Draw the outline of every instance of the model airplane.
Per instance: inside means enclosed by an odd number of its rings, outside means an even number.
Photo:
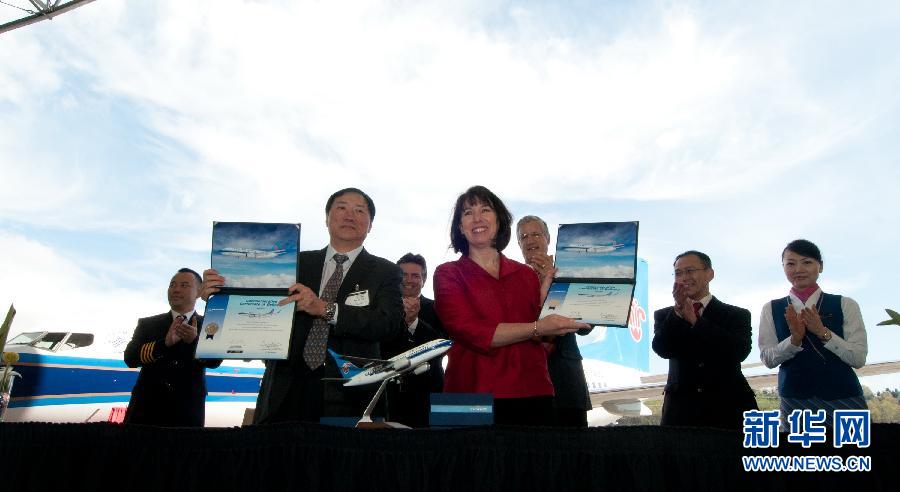
[[[357,427],[372,426],[372,413],[387,384],[402,375],[411,372],[417,376],[429,370],[430,365],[428,361],[439,357],[448,351],[453,342],[445,339],[436,339],[411,349],[388,360],[373,359],[340,355],[329,349],[328,351],[334,360],[341,373],[342,378],[323,378],[323,380],[342,382],[344,386],[361,386],[380,382],[379,387],[357,423]],[[389,427],[406,427],[401,424],[391,423],[383,423]]]
[[[328,350],[341,372],[342,378],[328,378],[324,380],[343,382],[345,386],[360,386],[389,380],[409,372],[419,375],[430,369],[428,361],[439,357],[448,351],[453,342],[445,339],[436,339],[411,349],[388,360],[372,359],[340,355]],[[364,367],[358,367],[358,363]]]
[[[896,325],[900,325],[900,316],[897,312],[890,309],[885,309],[890,318],[887,320],[878,323],[876,324],[880,326],[885,325],[889,325],[893,324]]]

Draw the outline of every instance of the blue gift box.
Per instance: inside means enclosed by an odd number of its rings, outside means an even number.
[[[429,417],[430,427],[484,426],[493,424],[493,396],[488,393],[433,393],[430,397],[431,410]]]

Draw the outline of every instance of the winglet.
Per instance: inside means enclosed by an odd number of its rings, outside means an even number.
[[[329,349],[327,350],[334,360],[343,379],[351,379],[357,374],[363,371],[363,369],[346,360],[340,355],[336,353],[333,350]]]
[[[882,326],[880,325],[889,325],[893,324],[896,325],[900,325],[900,316],[897,312],[890,309],[884,309],[890,317],[890,319],[880,322],[876,325]]]

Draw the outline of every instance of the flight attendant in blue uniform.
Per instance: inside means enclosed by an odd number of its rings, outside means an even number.
[[[788,243],[782,254],[782,267],[791,287],[788,296],[773,300],[765,305],[760,316],[759,344],[761,360],[769,368],[779,367],[778,388],[781,399],[781,413],[783,421],[795,409],[827,410],[826,426],[832,424],[832,412],[836,409],[863,409],[867,407],[859,381],[853,369],[864,367],[867,354],[867,336],[858,304],[849,297],[824,293],[816,282],[823,269],[822,255],[818,247],[810,241],[799,239]]]

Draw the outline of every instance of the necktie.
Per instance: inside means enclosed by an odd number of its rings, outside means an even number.
[[[303,358],[307,365],[311,369],[315,369],[319,367],[324,363],[329,329],[328,324],[323,318],[316,318],[313,322],[303,352]],[[336,264],[335,270],[327,282],[322,292],[321,299],[327,303],[335,302],[339,288],[343,278],[343,263],[349,259],[348,255],[336,254],[333,257]]]
[[[694,302],[693,305],[693,309],[696,317],[700,318],[700,314],[703,307],[703,304],[700,302]]]

